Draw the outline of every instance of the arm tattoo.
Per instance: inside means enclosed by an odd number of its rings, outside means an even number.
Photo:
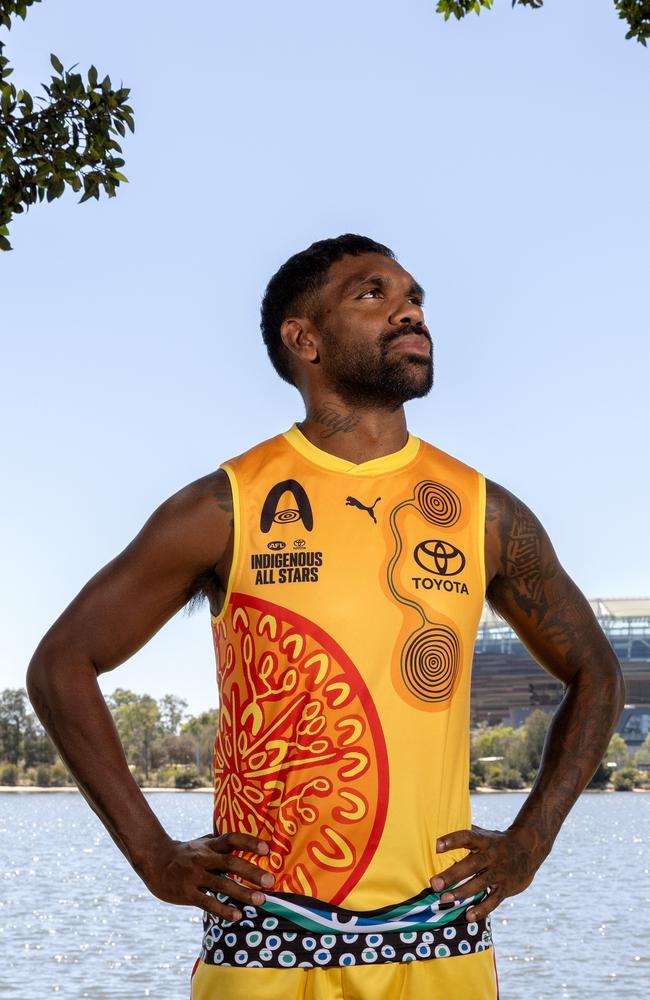
[[[539,662],[566,685],[565,695],[550,726],[539,771],[532,791],[515,822],[515,826],[526,825],[549,848],[570,808],[591,777],[603,755],[623,704],[623,687],[620,669],[612,650],[583,595],[563,570],[542,526],[525,505],[493,484],[489,484],[486,508],[486,532],[498,550],[498,568],[489,585],[489,602],[513,627]]]
[[[584,623],[584,598],[563,572],[541,525],[528,508],[516,498],[506,494],[500,498],[490,493],[485,516],[489,524],[494,524],[499,537],[499,571],[490,585],[489,599],[495,609],[504,613],[509,618],[514,617],[520,625],[527,619],[538,635],[554,643],[556,649],[568,653],[579,637],[578,618]]]
[[[537,612],[538,616],[543,608],[544,596],[544,569],[542,561],[541,541],[534,519],[528,510],[516,501],[508,535],[504,542],[504,559],[505,565],[504,574],[508,581],[514,597],[521,608],[529,614]]]
[[[214,614],[219,609],[225,593],[225,589],[215,568],[210,568],[198,575],[192,582],[187,592],[186,599],[187,606],[186,611],[188,615],[199,609],[207,597]],[[229,515],[229,530],[231,534],[234,530],[234,518],[232,494],[230,483],[227,475],[222,469],[215,476],[211,486],[212,493],[220,510]]]
[[[230,527],[233,527],[234,522],[232,518],[233,510],[232,494],[229,480],[226,473],[220,470],[215,477],[214,483],[212,489],[214,497],[220,509],[224,512],[231,515]]]

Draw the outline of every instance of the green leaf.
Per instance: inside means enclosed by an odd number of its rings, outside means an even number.
[[[119,183],[129,183],[122,169],[121,148],[115,137],[124,139],[127,127],[134,132],[133,109],[127,102],[131,91],[120,82],[115,91],[108,75],[99,84],[97,69],[93,64],[84,75],[75,71],[77,64],[67,69],[55,53],[49,54],[53,75],[34,100],[22,87],[18,92],[7,80],[12,70],[4,54],[4,43],[0,40],[0,170],[2,177],[0,196],[0,225],[1,249],[9,249],[8,226],[13,216],[24,213],[29,207],[46,200],[51,202],[62,195],[67,185],[81,195],[81,201],[103,196],[114,197]],[[37,0],[0,0],[0,24],[10,28],[16,16],[23,17]]]
[[[3,86],[2,91],[1,107],[4,114],[8,116],[10,112],[13,101],[13,87],[7,84]]]
[[[65,189],[65,182],[60,178],[55,178],[49,185],[47,189],[47,201],[50,202],[62,195]]]
[[[8,239],[4,236],[0,234],[0,250],[5,251],[11,251],[12,247]]]

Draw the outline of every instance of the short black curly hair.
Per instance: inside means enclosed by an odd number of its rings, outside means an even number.
[[[271,362],[280,377],[295,386],[290,364],[290,355],[282,341],[280,331],[282,323],[287,316],[299,309],[313,310],[313,304],[308,300],[325,284],[330,266],[347,255],[356,256],[367,253],[376,253],[395,260],[395,255],[388,247],[364,236],[353,234],[345,234],[337,237],[317,241],[306,249],[290,257],[271,278],[267,286],[261,305],[261,331]]]

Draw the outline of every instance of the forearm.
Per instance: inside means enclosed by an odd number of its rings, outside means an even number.
[[[539,770],[531,792],[511,827],[529,832],[544,855],[548,853],[568,813],[588,783],[602,759],[623,707],[624,699],[624,686],[618,663],[614,660],[598,672],[581,669],[567,686],[565,695],[553,718],[547,734]]]
[[[116,844],[139,874],[146,872],[148,862],[157,846],[169,841],[169,837],[151,809],[131,773],[114,723],[98,684],[95,670],[91,663],[73,667],[55,659],[39,658],[37,653],[30,665],[27,677],[27,690],[35,711],[85,798],[103,823]]]

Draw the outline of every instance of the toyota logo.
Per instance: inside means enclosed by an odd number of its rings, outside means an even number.
[[[466,561],[463,552],[448,542],[441,540],[432,539],[421,542],[415,549],[413,554],[416,561],[421,568],[428,572],[443,576],[453,576],[459,574],[464,569]]]

